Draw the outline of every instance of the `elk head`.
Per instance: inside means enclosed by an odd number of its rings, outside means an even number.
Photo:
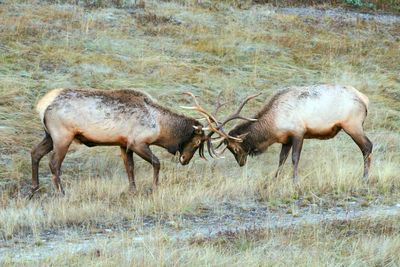
[[[205,136],[204,130],[207,130],[201,125],[193,125],[194,130],[192,135],[188,142],[185,143],[182,148],[180,152],[180,156],[179,160],[182,165],[184,165],[188,164],[193,156],[197,149],[199,149],[199,153],[200,157],[205,158],[204,155],[204,141],[206,138],[206,134]]]
[[[249,153],[245,148],[243,145],[243,140],[248,134],[249,133],[245,133],[237,136],[235,136],[235,139],[230,138],[224,139],[221,143],[221,145],[225,145],[225,149],[228,149],[234,156],[239,166],[244,166],[247,160],[247,157]],[[229,135],[230,137],[234,137],[234,136]]]
[[[213,114],[207,111],[199,105],[195,97],[192,93],[186,93],[194,98],[195,106],[193,107],[183,107],[183,108],[195,110],[204,116],[208,123],[208,125],[206,129],[210,131],[207,136],[203,140],[203,142],[207,142],[207,148],[209,153],[211,157],[220,157],[226,149],[230,150],[235,157],[236,160],[240,166],[243,166],[246,162],[249,151],[246,151],[243,145],[243,141],[248,133],[243,133],[235,135],[231,131],[228,135],[223,128],[225,124],[235,119],[239,119],[252,122],[257,121],[257,119],[242,117],[240,113],[246,103],[253,98],[257,97],[260,93],[250,96],[243,100],[236,111],[221,122],[216,118],[216,114],[221,107],[227,103],[221,104],[220,101],[220,94],[217,101],[215,111]],[[212,144],[219,141],[219,145],[217,147],[218,150],[215,150]],[[212,135],[215,133],[220,136],[216,138],[212,138]],[[199,155],[203,157],[205,155]]]

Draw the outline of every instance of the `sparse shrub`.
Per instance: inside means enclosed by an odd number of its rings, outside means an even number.
[[[135,17],[138,24],[142,26],[146,26],[150,24],[152,26],[156,26],[162,24],[166,24],[170,23],[174,24],[178,24],[180,23],[173,18],[169,16],[167,16],[158,15],[154,13],[147,12],[145,13],[137,13]]]

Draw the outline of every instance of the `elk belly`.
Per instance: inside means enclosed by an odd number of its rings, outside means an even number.
[[[326,128],[307,128],[305,133],[304,138],[309,138],[324,139],[328,139],[332,138],[337,135],[337,134],[341,129],[341,128],[340,124],[335,124],[331,126]]]

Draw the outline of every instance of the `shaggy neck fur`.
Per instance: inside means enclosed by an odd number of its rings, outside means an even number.
[[[268,147],[270,143],[272,136],[269,131],[271,128],[269,117],[272,110],[273,104],[278,97],[274,97],[269,102],[261,111],[256,114],[253,118],[258,120],[254,122],[247,121],[238,125],[228,133],[232,136],[237,136],[248,133],[243,140],[241,144],[242,148],[251,156],[254,156],[263,153]]]
[[[236,136],[243,134],[248,133],[241,144],[243,149],[251,156],[257,155],[264,152],[268,147],[268,146],[274,142],[273,137],[269,130],[272,129],[271,120],[273,116],[274,109],[274,105],[277,100],[282,95],[286,94],[290,89],[284,89],[277,93],[272,98],[253,118],[258,120],[255,122],[245,122],[240,124],[230,131],[229,135]]]
[[[170,153],[175,154],[177,151],[182,152],[185,144],[189,142],[195,134],[195,130],[192,126],[202,126],[202,124],[196,120],[173,112],[160,106],[160,110],[162,114],[162,118],[160,122],[161,128],[161,136],[158,142],[159,145],[167,149]]]
[[[264,130],[261,123],[259,121],[255,122],[245,122],[235,127],[229,134],[230,135],[235,137],[244,134],[248,133],[244,138],[241,144],[242,148],[251,156],[257,155],[267,150],[261,145],[267,142],[269,138],[269,134]]]

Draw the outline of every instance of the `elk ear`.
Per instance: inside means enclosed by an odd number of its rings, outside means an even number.
[[[203,134],[203,129],[202,128],[204,127],[200,126],[197,126],[193,125],[194,130],[195,129],[194,133],[195,131],[195,134]]]
[[[236,137],[242,140],[250,133],[248,132],[243,134],[242,134]]]

